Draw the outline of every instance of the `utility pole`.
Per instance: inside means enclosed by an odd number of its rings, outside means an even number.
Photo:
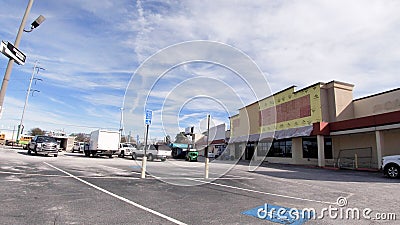
[[[122,137],[123,125],[122,126],[123,116],[123,109],[121,106],[120,111],[120,117],[119,132],[119,143],[118,141],[119,145],[118,143],[119,149],[120,147]]]
[[[30,82],[28,87],[26,96],[25,101],[21,118],[20,123],[18,126],[18,130],[16,138],[16,141],[18,144],[19,140],[19,135],[23,133],[23,124],[24,114],[28,103],[29,95],[31,92],[31,88],[32,82],[35,78],[34,79],[35,72],[35,70],[37,75],[39,72],[39,70],[45,70],[44,68],[36,66],[38,65],[38,62],[36,60],[34,67],[33,66],[33,71],[30,80]],[[32,91],[36,91],[38,90],[34,90]],[[32,93],[33,95],[33,92]]]

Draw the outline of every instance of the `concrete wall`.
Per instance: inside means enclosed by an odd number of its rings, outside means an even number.
[[[381,94],[357,100],[354,101],[354,110],[355,118],[363,117],[368,116],[380,114],[389,112],[400,111],[400,89],[391,91]]]

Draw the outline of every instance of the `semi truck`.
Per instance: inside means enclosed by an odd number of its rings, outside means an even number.
[[[84,152],[85,156],[90,156],[90,155],[94,156],[99,155],[105,155],[111,158],[112,158],[112,156],[118,152],[119,146],[120,135],[119,131],[100,130],[96,130],[91,132],[90,139],[89,147],[84,147]]]

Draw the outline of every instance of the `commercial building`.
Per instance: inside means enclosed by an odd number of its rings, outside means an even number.
[[[223,150],[225,149],[227,141],[228,138],[229,140],[229,135],[227,138],[226,124],[224,123],[209,128],[208,137],[209,135],[208,139],[207,138],[207,131],[202,133],[201,136],[199,135],[200,138],[197,139],[195,143],[196,148],[198,149],[200,154],[204,156],[204,149],[207,145],[207,140],[208,140],[208,148],[209,156],[216,156],[220,155]]]
[[[245,159],[262,160],[274,163],[299,164],[310,165],[355,168],[371,168],[376,169],[380,168],[382,157],[386,155],[400,154],[400,88],[358,99],[353,100],[353,91],[354,85],[337,81],[326,83],[317,83],[297,91],[295,85],[240,109],[237,115],[230,117],[231,136],[228,147],[228,151],[231,157]]]

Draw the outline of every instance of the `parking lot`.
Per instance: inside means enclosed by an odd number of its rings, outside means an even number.
[[[343,170],[331,170],[307,167],[273,164],[264,164],[252,173],[244,161],[234,166],[225,161],[213,161],[210,167],[210,179],[204,179],[204,163],[170,159],[165,162],[158,161],[148,162],[148,173],[146,179],[140,179],[141,163],[140,159],[136,161],[128,158],[86,157],[81,153],[61,152],[58,157],[30,156],[23,149],[0,148],[0,191],[1,197],[0,224],[278,224],[252,215],[251,211],[266,205],[292,209],[314,208],[319,217],[324,209],[337,208],[338,215],[326,213],[323,218],[312,218],[304,223],[313,224],[397,224],[392,215],[400,217],[399,203],[400,198],[399,179],[393,180],[386,178],[379,172],[370,172]],[[369,218],[340,218],[340,212],[347,208],[370,209]],[[347,204],[342,206],[337,203],[338,198],[345,199]],[[392,217],[382,219],[382,215],[391,215]],[[292,224],[303,224],[299,222]]]

